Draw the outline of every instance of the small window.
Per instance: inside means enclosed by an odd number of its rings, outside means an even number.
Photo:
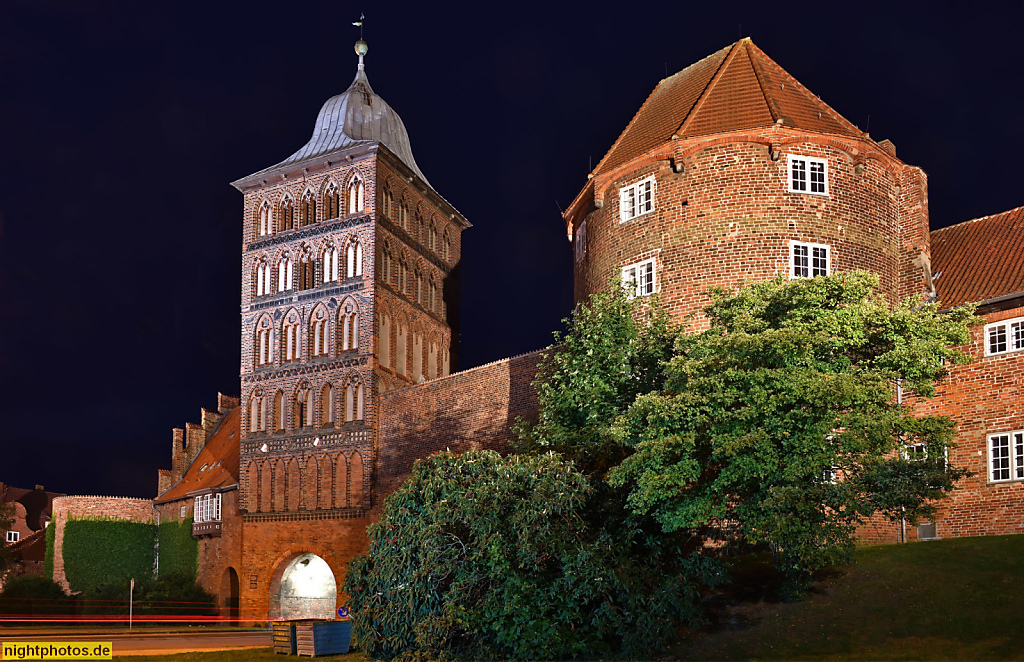
[[[989,455],[990,469],[989,476],[991,481],[999,482],[1024,479],[1024,430],[989,435]]]
[[[790,266],[789,275],[791,279],[802,278],[809,278],[819,276],[828,276],[831,272],[831,251],[828,245],[790,241]]]
[[[985,326],[985,356],[1024,350],[1024,318],[1014,318]]]
[[[14,543],[19,541],[20,537],[20,533],[16,531],[10,531],[10,530],[6,532],[6,543]]]
[[[575,242],[575,260],[578,262],[582,260],[586,253],[587,246],[586,225],[586,221],[581,222],[576,231]]]
[[[180,507],[179,517],[183,519],[185,518],[187,509],[187,506],[183,503]]]
[[[622,283],[627,289],[631,297],[644,296],[652,294],[656,291],[655,286],[655,260],[653,258],[622,268]]]
[[[813,157],[789,155],[788,159],[789,167],[789,192],[807,193],[819,195],[828,195],[827,170],[827,160]]]
[[[620,189],[620,222],[625,222],[642,215],[652,212],[654,208],[654,177],[650,177],[639,182]]]

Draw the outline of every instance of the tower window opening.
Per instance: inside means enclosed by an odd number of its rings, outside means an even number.
[[[358,335],[359,331],[358,313],[351,304],[346,304],[345,311],[341,314],[342,336],[342,350],[345,351],[358,349],[359,345]]]
[[[620,211],[620,223],[628,221],[654,211],[654,178],[653,176],[619,189]]]
[[[353,240],[348,245],[346,254],[347,260],[347,271],[346,269],[347,278],[350,278],[362,275],[362,250],[361,243],[357,240]]]
[[[789,275],[791,279],[802,278],[810,278],[818,276],[828,276],[831,272],[831,253],[829,245],[815,244],[793,241],[790,244],[790,260],[791,266]]]
[[[295,207],[291,197],[287,196],[281,200],[279,208],[279,229],[283,231],[293,229],[295,225]]]
[[[788,155],[789,171],[789,191],[819,195],[828,195],[827,170],[827,159],[813,157]]]
[[[278,291],[281,292],[293,289],[294,275],[293,262],[290,257],[286,256],[281,258],[278,267]]]
[[[299,328],[297,320],[293,314],[293,319],[285,325],[283,333],[284,337],[284,355],[283,359],[286,361],[293,361],[298,360],[300,354],[299,339]]]
[[[576,262],[580,262],[586,254],[587,246],[586,221],[584,220],[579,225],[576,230],[575,242],[575,258]]]
[[[258,214],[258,224],[257,233],[260,237],[269,235],[272,232],[271,209],[270,203],[264,200],[260,206]]]
[[[340,207],[340,193],[337,185],[332,181],[326,189],[324,199],[324,218],[327,220],[339,217]]]
[[[322,419],[324,425],[333,425],[334,421],[334,403],[333,386],[329,383],[323,387],[321,395]]]
[[[321,317],[312,321],[311,326],[311,347],[313,356],[323,356],[328,354],[328,344],[327,340],[328,330],[327,320],[323,315],[323,311],[321,310],[316,313]]]
[[[322,264],[323,278],[324,283],[338,281],[339,275],[339,254],[336,247],[331,246],[324,251]]]
[[[382,213],[385,218],[392,219],[393,207],[393,195],[389,186],[385,186],[383,190],[382,201]]]
[[[651,295],[656,291],[655,282],[656,269],[654,257],[622,268],[622,283],[630,297],[635,297]]]
[[[354,214],[364,211],[364,198],[365,188],[361,178],[355,177],[350,183],[348,192],[349,202],[348,214]]]
[[[315,261],[308,256],[304,256],[300,264],[299,279],[299,290],[312,289],[315,285]]]
[[[310,225],[316,222],[316,202],[312,191],[307,190],[303,196],[301,205],[300,222],[300,226]]]

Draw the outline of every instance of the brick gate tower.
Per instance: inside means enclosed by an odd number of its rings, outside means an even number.
[[[379,395],[391,389],[448,375],[457,360],[460,233],[470,224],[431,187],[414,160],[403,120],[370,86],[364,71],[365,41],[357,42],[358,74],[347,90],[323,104],[309,142],[282,162],[232,183],[244,196],[241,295],[241,400],[240,509],[243,520],[241,612],[279,617],[332,617],[335,608],[330,599],[297,601],[281,578],[287,566],[299,559],[310,568],[310,554],[325,560],[340,587],[346,562],[366,547],[365,531],[375,499],[372,488],[378,452]]]

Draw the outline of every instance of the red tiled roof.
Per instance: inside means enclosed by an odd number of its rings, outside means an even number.
[[[784,126],[825,133],[861,137],[865,134],[810,92],[746,38],[735,43],[660,81],[597,167],[594,174],[608,171],[667,142],[674,135],[686,137],[771,126],[781,119]]]
[[[933,273],[941,273],[935,284],[942,307],[951,307],[967,302],[978,302],[996,297],[1024,292],[1024,206],[1000,213],[975,219],[931,232],[931,256]]]
[[[187,470],[181,480],[164,493],[158,496],[155,502],[161,503],[184,498],[191,492],[198,490],[233,485],[238,483],[240,442],[239,437],[241,407],[235,407],[225,415],[216,429]]]

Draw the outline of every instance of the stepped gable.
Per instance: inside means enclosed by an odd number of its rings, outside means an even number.
[[[942,276],[935,280],[936,291],[943,307],[951,307],[967,302],[980,302],[995,298],[1024,293],[1024,206],[968,221],[931,232],[931,255],[933,272]]]
[[[867,136],[808,90],[751,42],[746,37],[663,80],[658,84],[594,171],[595,175],[606,172],[643,154],[676,137],[682,138],[766,127],[779,123],[785,126],[822,133],[861,137]]]
[[[214,432],[188,468],[180,481],[155,499],[154,503],[163,503],[187,497],[189,493],[197,490],[231,486],[239,483],[239,457],[240,447],[239,432],[241,407],[234,407],[223,418]]]

